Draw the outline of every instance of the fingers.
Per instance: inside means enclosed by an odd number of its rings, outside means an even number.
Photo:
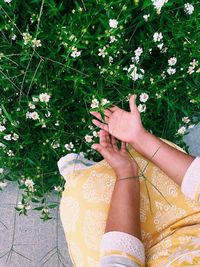
[[[93,143],[92,148],[101,154],[105,159],[109,156],[109,152],[108,152],[107,148],[104,147],[100,144],[94,144]]]
[[[129,100],[129,104],[131,112],[132,113],[134,114],[135,112],[136,110],[137,112],[136,99],[137,96],[136,95],[132,95]]]
[[[113,113],[109,110],[108,109],[104,110],[105,117],[106,116],[109,118],[112,114]]]
[[[101,129],[99,133],[100,145],[106,148],[108,148],[112,147],[110,141],[109,135],[106,131],[102,130]]]
[[[103,132],[99,134],[102,134],[105,138],[107,143],[107,147],[112,148],[112,143],[111,142],[109,133],[108,133],[105,131],[100,130]]]
[[[108,123],[108,119],[110,119],[107,117],[110,117],[106,115],[104,111],[105,116],[104,119],[102,117],[100,113],[95,111],[94,112],[90,112],[90,114],[91,114],[101,121],[107,123]]]
[[[106,131],[107,133],[109,130],[108,125],[105,124],[100,122],[100,121],[94,119],[93,121],[92,119],[92,123],[98,127]]]
[[[112,146],[115,151],[118,151],[118,148],[116,140],[114,136],[112,134],[111,136],[111,140]]]
[[[113,112],[121,108],[117,107],[118,106],[112,106],[114,107],[110,107],[109,110]]]
[[[126,146],[126,142],[121,142],[121,151],[123,152],[127,152]]]

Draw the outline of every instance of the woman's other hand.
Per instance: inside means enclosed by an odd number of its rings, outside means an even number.
[[[100,140],[100,144],[94,144],[93,143],[92,148],[99,152],[105,159],[108,163],[114,170],[117,176],[117,178],[129,177],[138,175],[138,166],[135,160],[128,156],[126,148],[126,144],[125,142],[121,142],[121,147],[119,150],[118,148],[115,137],[114,136],[110,136],[109,133],[104,130],[100,130],[99,136]]]

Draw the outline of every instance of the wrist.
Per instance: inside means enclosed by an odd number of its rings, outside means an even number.
[[[116,172],[117,180],[120,179],[128,177],[138,177],[139,175],[138,167],[136,166],[132,167],[134,168],[124,169],[120,171]],[[137,179],[138,181],[138,178],[134,178],[132,179]]]
[[[145,144],[148,139],[148,137],[150,134],[147,130],[143,128],[138,135],[136,139],[135,137],[133,140],[131,140],[130,144],[136,151],[140,152],[140,147],[145,145]]]

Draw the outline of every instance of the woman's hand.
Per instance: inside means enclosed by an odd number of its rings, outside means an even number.
[[[94,144],[93,143],[92,148],[98,151],[105,159],[108,163],[114,170],[117,176],[117,178],[123,178],[127,177],[136,176],[138,175],[138,166],[135,160],[129,157],[127,153],[126,147],[126,143],[124,142],[121,143],[121,147],[119,150],[117,146],[116,139],[112,136],[110,137],[108,133],[104,130],[100,130],[99,136],[100,140],[100,144]]]
[[[138,142],[140,137],[147,132],[144,128],[141,121],[140,114],[138,110],[135,102],[136,98],[136,95],[132,95],[129,100],[129,103],[131,112],[127,112],[121,109],[116,106],[110,108],[104,111],[105,116],[105,120],[103,120],[99,112],[91,112],[91,114],[95,116],[98,120],[92,120],[93,124],[104,130],[120,140],[128,143],[134,146]]]

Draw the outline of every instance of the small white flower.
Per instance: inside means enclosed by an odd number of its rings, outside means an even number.
[[[1,189],[5,187],[7,184],[7,182],[0,182],[0,187]]]
[[[51,112],[49,110],[46,114],[45,112],[45,115],[47,118],[51,116]]]
[[[12,138],[11,134],[8,134],[3,137],[5,140],[11,140]]]
[[[70,151],[71,150],[74,148],[74,144],[71,142],[68,144],[63,145],[65,146],[66,150]]]
[[[164,4],[168,2],[168,0],[152,0],[152,2],[154,6],[155,10],[156,8],[159,14],[161,9],[164,5]]]
[[[140,57],[143,52],[143,48],[139,47],[134,51],[135,55],[136,56]]]
[[[138,68],[133,64],[132,63],[129,67],[128,72],[129,75],[131,76],[132,80],[137,81],[135,80],[141,79],[143,78],[144,70],[142,69],[139,70],[141,72],[139,73],[138,74]]]
[[[60,147],[60,144],[59,143],[50,144],[53,146],[51,147],[55,149]]]
[[[3,148],[7,147],[2,143],[0,141],[0,149],[2,147]]]
[[[41,41],[42,40],[37,40],[35,37],[32,41],[32,44],[33,48],[40,47],[42,46]]]
[[[0,61],[4,56],[4,54],[2,53],[0,53]]]
[[[106,99],[102,99],[101,102],[102,107],[103,106],[109,103],[110,103],[110,101]]]
[[[118,21],[115,19],[110,19],[109,22],[109,26],[112,28],[117,28],[118,24]]]
[[[4,0],[5,3],[11,3],[12,0]]]
[[[26,211],[27,210],[30,210],[31,209],[31,205],[27,203],[25,206]]]
[[[6,130],[6,127],[2,125],[0,125],[0,132],[4,132],[2,131]]]
[[[82,158],[83,157],[85,156],[84,152],[80,152],[79,154]]]
[[[177,62],[177,58],[175,57],[173,57],[168,60],[168,65],[172,66],[176,64]]]
[[[3,168],[0,168],[0,174],[3,174],[4,170]]]
[[[166,53],[168,49],[166,46],[165,48],[163,48],[161,49],[161,53]]]
[[[58,192],[62,191],[62,187],[60,186],[54,186],[54,190]]]
[[[150,14],[146,14],[144,15],[143,16],[144,19],[147,23],[149,16],[150,18]]]
[[[111,65],[113,62],[113,57],[109,56],[109,64]]]
[[[195,72],[195,67],[199,66],[198,65],[198,61],[196,59],[192,59],[194,60],[190,62],[190,66],[188,68],[187,73],[191,74],[190,75]]]
[[[29,119],[31,119],[31,112],[27,112],[26,114],[26,118]]]
[[[14,156],[14,154],[12,150],[8,150],[7,153],[8,156]]]
[[[92,133],[94,137],[98,137],[98,132],[97,131],[93,131],[93,133]]]
[[[30,114],[31,118],[31,119],[36,120],[40,119],[39,118],[39,114],[35,111]]]
[[[92,142],[93,140],[93,136],[90,135],[86,135],[85,138],[86,142]]]
[[[43,102],[49,102],[51,96],[49,94],[45,93],[41,93],[39,96],[40,101]]]
[[[19,208],[20,209],[24,209],[25,206],[20,202],[17,204],[18,209]]]
[[[116,37],[114,36],[110,36],[110,43],[112,43],[116,41],[117,41]]]
[[[182,121],[187,124],[188,122],[189,124],[190,120],[188,117],[184,117],[183,116]]]
[[[49,209],[48,208],[44,208],[43,207],[42,212],[48,214],[49,213]]]
[[[15,34],[10,38],[15,41],[17,37]]]
[[[27,187],[32,188],[34,185],[34,181],[33,183],[32,179],[26,179],[24,183]]]
[[[175,74],[176,70],[176,68],[169,67],[167,70],[167,72],[170,76],[171,75]]]
[[[140,101],[144,103],[148,100],[149,96],[147,93],[142,93],[140,96]]]
[[[181,126],[177,132],[177,134],[182,135],[184,135],[186,131],[186,127],[184,126],[182,126],[182,128]]]
[[[35,109],[36,107],[34,104],[30,103],[28,105],[30,109]]]
[[[39,102],[39,99],[36,97],[32,97],[33,102]]]
[[[189,125],[188,128],[189,129],[191,129],[195,127],[195,124],[191,124],[193,125]]]
[[[159,33],[160,32],[155,32],[153,36],[153,38],[154,42],[158,42],[162,40],[163,38],[163,36],[161,32]]]
[[[191,75],[191,74],[195,72],[194,69],[194,67],[190,66],[189,65],[187,72],[187,73]]]
[[[198,61],[196,59],[192,59],[194,60],[190,62],[190,65],[194,67],[197,67],[198,65]]]
[[[15,133],[13,133],[12,139],[16,141],[17,140],[19,139],[19,135]]]
[[[161,50],[163,47],[164,43],[161,43],[156,46]]]
[[[26,45],[32,40],[32,36],[28,33],[24,33],[23,32],[22,37],[23,35],[24,45]]]
[[[144,104],[139,104],[138,107],[137,107],[139,112],[141,113],[146,111],[146,105]]]
[[[194,6],[192,4],[186,3],[184,6],[184,10],[186,14],[191,15],[194,11]]]
[[[88,127],[91,131],[92,129],[93,131],[94,127],[93,125],[89,125]]]
[[[108,53],[105,51],[106,49],[105,45],[102,49],[98,49],[99,53],[98,52],[98,56],[100,56],[104,58],[105,58],[105,57]]]
[[[91,106],[92,110],[94,108],[98,108],[99,106],[99,102],[95,97],[92,101]]]
[[[80,56],[81,55],[81,51],[74,51],[71,53],[71,57],[75,58]]]

